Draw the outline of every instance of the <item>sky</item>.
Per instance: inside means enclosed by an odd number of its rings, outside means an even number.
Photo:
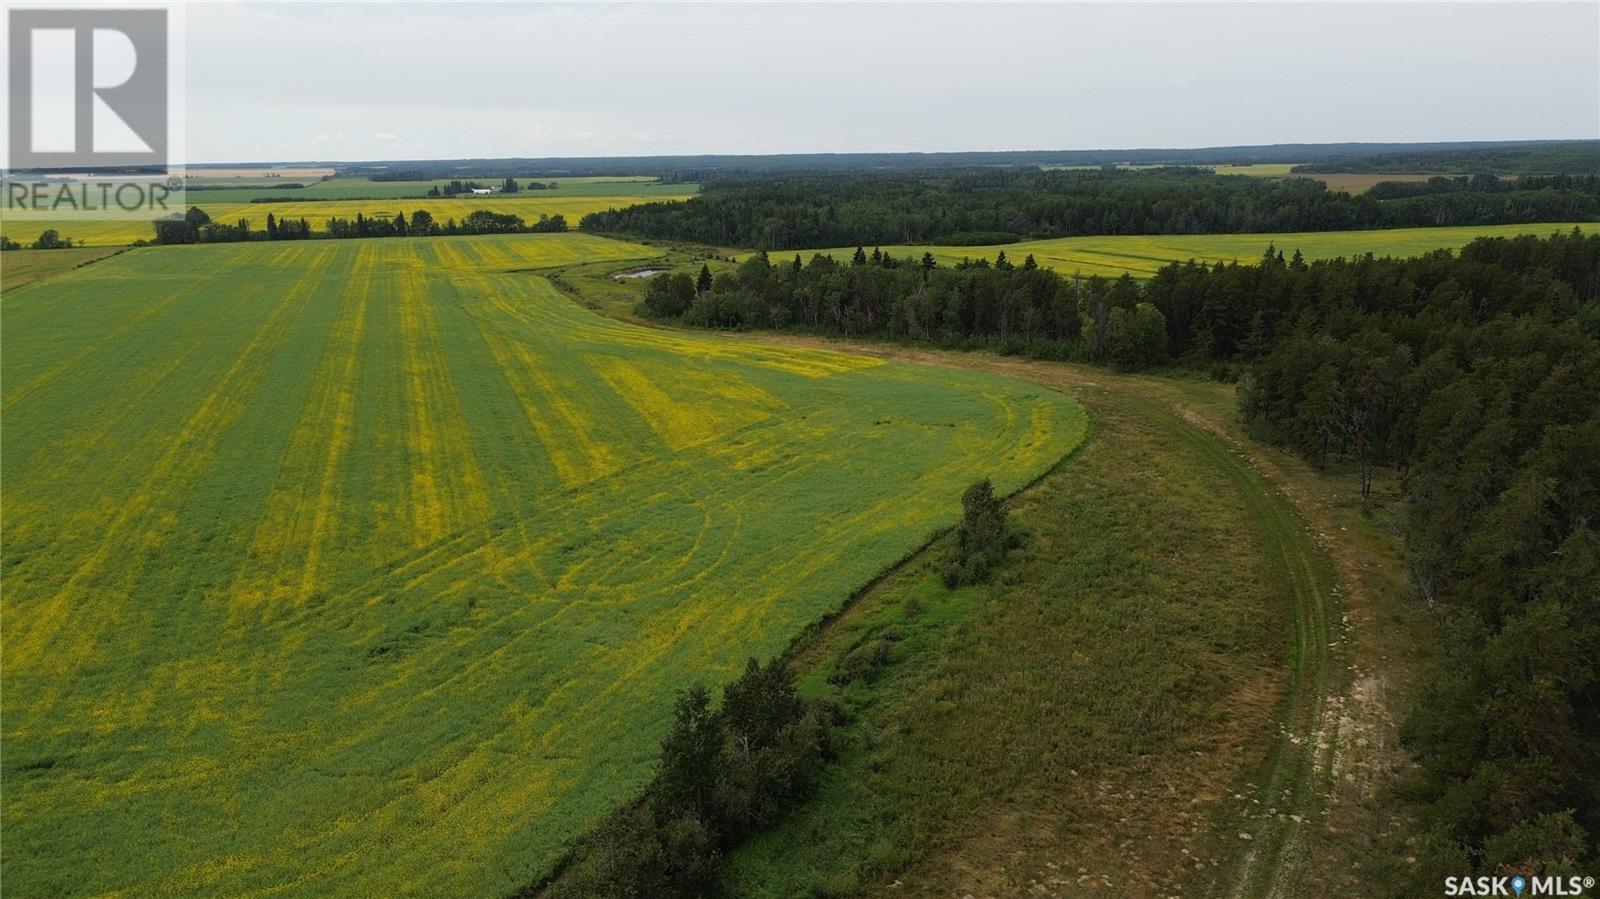
[[[193,5],[186,10],[187,158],[193,162],[651,155],[668,154],[1189,147],[1298,142],[1483,140],[1600,138],[1600,2],[1569,3],[726,4],[437,5],[271,4]]]

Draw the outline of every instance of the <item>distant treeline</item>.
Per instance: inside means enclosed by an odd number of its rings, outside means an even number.
[[[534,190],[553,189],[558,185],[529,180],[525,185],[519,185],[514,176],[496,176],[489,181],[480,181],[468,179],[450,178],[442,189],[435,187],[430,190],[430,196],[450,196],[461,193],[467,193],[474,189],[496,188],[503,192],[514,193],[522,189]],[[379,171],[363,174],[367,179],[374,182],[408,182],[445,180],[448,175],[420,170],[401,170],[397,171]]]
[[[513,194],[525,190],[548,190],[557,188],[556,182],[547,183],[529,180],[524,184],[519,184],[513,177],[507,177],[497,184],[488,184],[470,180],[464,181],[458,179],[449,181],[441,188],[436,185],[430,187],[426,195],[430,197],[449,197],[484,190],[494,190],[504,194]]]
[[[1532,142],[1494,145],[1438,145],[1436,149],[1398,150],[1394,149],[1347,153],[1324,159],[1302,158],[1292,171],[1296,173],[1427,173],[1460,174],[1490,173],[1505,174],[1600,174],[1600,140]]]
[[[1390,171],[1460,173],[1592,173],[1600,171],[1600,141],[1512,141],[1490,142],[1288,144],[1198,148],[948,152],[940,153],[840,153],[554,158],[470,159],[339,164],[341,174],[388,180],[429,180],[443,178],[500,178],[520,171],[558,177],[652,175],[669,182],[699,182],[718,174],[918,170],[1000,167],[1158,165],[1212,166],[1269,163],[1335,164],[1338,171]],[[1375,160],[1403,160],[1401,168],[1371,168]]]
[[[159,219],[153,223],[155,234],[152,243],[160,245],[239,242],[257,240],[351,239],[358,238],[448,236],[452,235],[566,232],[568,228],[564,215],[544,216],[530,225],[517,215],[477,209],[458,221],[452,217],[440,223],[426,210],[414,210],[409,220],[400,212],[394,216],[368,217],[358,212],[353,219],[329,218],[322,230],[314,229],[306,219],[280,219],[268,212],[263,230],[255,230],[247,218],[230,223],[213,221],[208,213],[198,207],[191,207],[182,217]]]
[[[400,182],[436,180],[439,176],[434,175],[426,171],[411,169],[406,170],[377,170],[366,173],[365,177],[374,182]]]
[[[1502,193],[1550,190],[1573,191],[1593,196],[1600,196],[1600,175],[1533,175],[1516,178],[1502,178],[1492,174],[1434,176],[1425,181],[1383,181],[1372,186],[1365,194],[1370,198],[1384,200],[1465,192],[1482,193]]]
[[[298,182],[253,183],[232,185],[224,184],[213,184],[185,185],[184,190],[188,192],[225,190],[238,191],[260,190],[264,191],[279,190],[296,190],[305,188],[304,183]]]
[[[998,169],[945,172],[820,174],[777,177],[725,176],[707,181],[700,195],[686,201],[648,203],[586,215],[579,225],[585,231],[763,249],[886,244],[976,244],[1085,235],[1108,235],[1282,232],[1600,220],[1600,186],[1595,178],[1535,179],[1527,190],[1511,181],[1505,190],[1485,191],[1451,180],[1439,189],[1393,199],[1329,191],[1318,181],[1215,175],[1204,169],[1169,168],[1138,171],[1053,171]]]
[[[81,241],[76,243],[71,237],[62,236],[56,229],[45,229],[37,239],[25,246],[7,237],[0,235],[0,251],[8,251],[24,249],[42,250],[47,249],[64,249],[82,245]]]
[[[1406,789],[1418,805],[1427,838],[1414,869],[1416,891],[1433,890],[1446,874],[1593,870],[1600,825],[1600,566],[1600,236],[1479,238],[1456,255],[1444,250],[1409,260],[1365,258],[1310,262],[1269,249],[1259,265],[1169,264],[1148,282],[1069,279],[1031,264],[1000,259],[950,267],[859,250],[844,264],[823,255],[774,266],[763,253],[749,257],[732,272],[661,275],[649,282],[640,312],[700,325],[781,327],[940,341],[1138,368],[1171,363],[1245,371],[1239,385],[1240,412],[1253,434],[1321,464],[1335,459],[1353,463],[1365,495],[1378,467],[1397,469],[1404,496],[1407,564],[1416,595],[1442,614],[1446,657],[1403,724],[1403,739],[1420,769]]]

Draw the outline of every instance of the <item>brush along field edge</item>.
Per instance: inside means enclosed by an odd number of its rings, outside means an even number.
[[[728,681],[748,656],[768,657],[954,518],[967,483],[986,474],[1007,492],[1031,481],[1078,445],[1088,429],[1082,407],[1056,392],[1006,377],[627,325],[578,308],[532,271],[581,261],[647,259],[658,251],[586,234],[142,248],[5,293],[0,381],[4,476],[4,743],[7,886],[21,894],[326,895],[359,893],[496,894],[530,882],[649,777],[673,693],[693,680]]]
[[[1231,860],[1197,877],[1194,885],[1205,895],[1250,899],[1320,895],[1337,873],[1311,870],[1312,848],[1331,840],[1330,805],[1340,799],[1334,788],[1336,758],[1351,754],[1351,743],[1376,723],[1351,715],[1381,713],[1349,702],[1348,633],[1342,618],[1341,579],[1320,540],[1340,540],[1307,525],[1308,501],[1287,489],[1282,466],[1262,462],[1272,450],[1241,439],[1214,408],[1197,412],[1180,383],[1147,376],[1126,376],[1078,365],[1004,359],[989,354],[914,349],[889,345],[763,335],[774,344],[825,347],[880,358],[987,371],[1038,383],[1080,400],[1093,416],[1098,402],[1109,393],[1123,407],[1187,445],[1215,471],[1215,487],[1239,493],[1257,523],[1272,566],[1280,572],[1282,619],[1292,623],[1283,645],[1284,697],[1273,732],[1252,737],[1259,761],[1241,771],[1233,796],[1213,807],[1213,857]]]

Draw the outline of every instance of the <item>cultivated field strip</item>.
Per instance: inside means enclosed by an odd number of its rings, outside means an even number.
[[[192,201],[203,199],[212,203],[245,203],[266,198],[282,201],[350,200],[362,199],[404,204],[423,198],[431,187],[446,188],[450,179],[419,181],[377,181],[349,176],[324,180],[310,180],[320,175],[301,176],[303,188],[289,189],[265,179],[200,178],[192,182],[188,198]],[[653,199],[677,199],[696,193],[698,185],[686,183],[664,183],[648,176],[587,176],[583,177],[543,177],[532,179],[546,183],[555,181],[558,187],[550,191],[526,189],[517,195],[498,194],[488,199],[499,201],[537,200],[546,202],[595,197],[609,198],[626,197],[631,202],[647,202]],[[193,190],[197,183],[206,185],[211,189]],[[527,185],[529,181],[518,177],[519,184]],[[466,199],[485,200],[481,197],[470,195]]]
[[[4,310],[3,473],[7,886],[22,895],[135,894],[220,895],[501,894],[547,869],[574,838],[643,785],[675,691],[696,678],[722,682],[750,655],[766,656],[955,516],[961,489],[984,473],[1011,490],[1055,463],[1085,436],[1082,410],[1051,390],[993,376],[635,327],[587,313],[532,271],[581,259],[648,259],[651,249],[582,235],[144,248],[7,293]]]
[[[1169,262],[1195,260],[1212,264],[1237,261],[1243,264],[1257,263],[1270,244],[1289,257],[1298,249],[1307,260],[1366,255],[1405,257],[1421,255],[1439,249],[1457,249],[1482,236],[1510,237],[1523,234],[1545,235],[1578,227],[1593,231],[1592,223],[1545,223],[1272,234],[1120,235],[1058,238],[987,246],[886,246],[881,249],[898,258],[918,258],[930,251],[941,264],[952,265],[966,259],[992,259],[1001,251],[1018,264],[1031,254],[1040,266],[1054,268],[1062,273],[1114,278],[1128,272],[1137,278],[1150,277]],[[841,261],[851,257],[853,246],[820,250],[798,251],[804,260],[816,252],[829,253]],[[795,251],[784,251],[773,258],[790,258]]]
[[[267,214],[279,219],[305,219],[313,228],[323,231],[329,218],[354,220],[358,213],[368,218],[390,218],[402,213],[409,221],[417,210],[427,210],[441,226],[449,219],[463,220],[470,212],[481,209],[520,216],[530,224],[545,216],[563,215],[573,229],[586,214],[654,201],[687,199],[694,191],[690,188],[676,194],[644,195],[628,192],[629,185],[617,185],[615,195],[557,195],[560,191],[512,196],[448,198],[315,199],[287,202],[253,203],[230,192],[195,191],[186,195],[187,205],[201,207],[214,221],[231,225],[248,219],[254,231],[265,231]],[[29,221],[7,224],[6,235],[29,243],[47,227],[56,228],[62,236],[84,241],[90,247],[124,246],[140,239],[149,240],[155,235],[150,221],[122,219],[84,219],[41,223],[34,229]],[[574,261],[595,261],[581,257]]]

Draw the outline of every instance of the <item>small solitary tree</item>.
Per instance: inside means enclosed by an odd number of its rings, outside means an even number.
[[[1016,539],[1009,525],[1007,513],[988,478],[971,485],[962,496],[963,518],[957,527],[943,576],[945,584],[952,588],[984,581],[1003,560],[1007,551],[1015,545]]]

